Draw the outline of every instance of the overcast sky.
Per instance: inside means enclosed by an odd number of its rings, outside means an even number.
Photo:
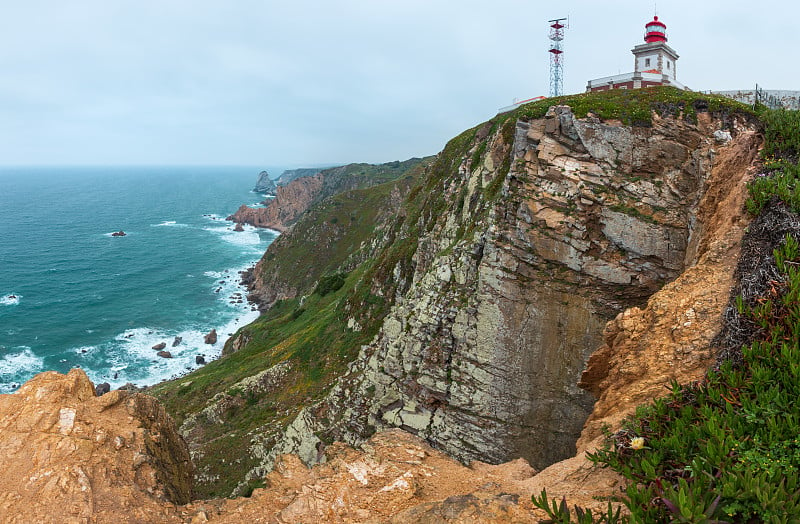
[[[655,3],[642,1],[402,0],[75,0],[0,0],[0,164],[112,164],[305,165],[362,161],[379,162],[437,153],[450,137],[485,120],[514,99],[549,94],[548,19],[570,16],[565,42],[565,93],[583,92],[588,79],[632,71],[631,47],[642,42],[644,24],[653,17]],[[678,79],[695,90],[746,89],[757,83],[771,89],[800,89],[796,35],[800,4],[783,0],[753,2],[660,0],[657,14],[668,28],[669,45],[679,53]]]

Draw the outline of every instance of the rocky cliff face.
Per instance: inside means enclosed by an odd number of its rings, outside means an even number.
[[[277,187],[274,181],[270,177],[269,173],[266,171],[260,171],[256,184],[253,191],[270,195],[274,195]]]
[[[630,127],[592,117],[577,119],[568,106],[553,107],[543,119],[496,120],[457,138],[441,155],[426,188],[439,197],[427,199],[416,225],[421,233],[412,258],[388,268],[399,289],[380,330],[324,400],[302,411],[264,462],[266,467],[276,454],[292,450],[311,462],[324,442],[336,439],[357,443],[376,430],[398,427],[420,436],[459,459],[499,462],[522,456],[539,468],[570,456],[594,401],[590,395],[576,386],[588,357],[604,340],[604,325],[628,307],[643,304],[649,296],[699,261],[716,229],[707,221],[715,204],[744,187],[712,184],[713,167],[733,149],[746,149],[737,172],[717,175],[743,178],[754,150],[754,127],[737,115],[699,113],[697,124],[680,118],[654,116],[652,127]],[[347,324],[359,329],[359,304],[355,304]],[[695,311],[695,315],[714,317],[719,304]],[[372,293],[380,295],[383,282],[375,280]],[[699,370],[708,360],[693,357]]]
[[[249,477],[267,482],[248,499],[187,501],[185,448],[156,403],[116,392],[97,398],[83,373],[41,375],[13,395],[0,396],[0,448],[8,475],[0,486],[0,508],[19,522],[34,520],[99,521],[171,522],[188,521],[529,522],[536,518],[528,500],[542,489],[581,505],[605,506],[594,498],[618,495],[622,479],[612,472],[592,466],[584,453],[598,445],[602,425],[614,427],[639,404],[662,393],[669,380],[688,381],[700,377],[711,361],[747,218],[741,208],[760,139],[755,124],[737,110],[698,111],[696,119],[653,114],[652,127],[632,127],[595,117],[579,118],[564,106],[551,108],[542,119],[519,111],[459,135],[418,177],[422,183],[410,189],[395,184],[380,197],[355,192],[329,202],[305,229],[323,249],[343,248],[314,269],[313,281],[334,270],[352,271],[343,290],[319,298],[310,281],[297,288],[304,297],[274,310],[288,325],[269,319],[238,332],[226,357],[179,381],[166,397],[172,407],[191,404],[198,410],[178,415],[199,459],[218,447],[217,462],[254,464]],[[309,378],[338,357],[350,362],[338,380],[308,389]],[[371,237],[335,227],[346,217],[377,225]],[[382,214],[353,215],[358,201],[381,205]],[[358,356],[341,356],[342,339],[364,343]],[[217,382],[223,389],[206,403],[195,398]],[[276,279],[259,281],[264,288],[291,281],[288,272]],[[254,418],[268,423],[253,429],[231,423]],[[465,468],[426,444],[466,461],[481,460]],[[313,319],[315,300],[328,320]],[[333,440],[365,444],[358,452]],[[276,332],[297,325],[284,340]],[[535,474],[523,456],[544,470]],[[300,460],[325,463],[308,469]],[[300,243],[302,235],[287,234],[286,239]],[[204,470],[209,479],[224,470]],[[298,339],[303,352],[292,356]],[[262,261],[264,271],[277,269]]]
[[[270,200],[265,208],[251,208],[244,204],[232,215],[225,219],[239,223],[243,223],[255,226],[273,229],[281,232],[286,230],[317,198],[322,188],[322,175],[316,175],[312,177],[305,177],[294,180],[289,185],[276,187],[276,195],[274,199]]]

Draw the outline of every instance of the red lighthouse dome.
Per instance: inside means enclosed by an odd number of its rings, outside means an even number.
[[[644,38],[645,42],[649,43],[660,42],[667,42],[666,29],[666,25],[660,21],[659,22],[658,16],[654,16],[654,19],[646,24],[646,32]]]

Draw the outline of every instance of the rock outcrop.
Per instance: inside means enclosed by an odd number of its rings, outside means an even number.
[[[0,510],[4,523],[52,522],[164,522],[177,517],[176,504],[188,503],[191,497],[192,467],[186,445],[169,417],[155,399],[141,394],[130,394],[118,390],[96,397],[94,387],[83,371],[74,368],[67,376],[50,371],[37,375],[13,394],[0,395]]]
[[[642,306],[652,294],[706,256],[731,260],[720,245],[736,248],[736,232],[720,237],[720,223],[740,221],[740,212],[711,221],[717,204],[742,198],[743,182],[757,145],[755,128],[745,116],[698,114],[698,123],[654,114],[652,128],[631,127],[591,117],[579,119],[565,106],[552,108],[544,119],[511,121],[477,128],[461,151],[447,159],[455,166],[430,189],[441,194],[444,209],[423,210],[420,239],[410,263],[398,263],[391,271],[399,289],[376,337],[360,354],[325,400],[303,410],[264,462],[265,468],[278,453],[298,452],[304,460],[315,461],[315,447],[334,439],[356,444],[376,430],[397,427],[413,433],[462,460],[501,462],[521,456],[540,469],[572,455],[594,399],[576,385],[591,353],[611,337],[604,325],[631,306]],[[698,307],[694,314],[711,320],[705,332],[686,335],[697,348],[710,338],[721,306],[728,296]],[[708,354],[686,357],[697,371],[708,363]],[[722,145],[713,134],[723,128],[734,138]],[[348,325],[359,326],[359,314],[355,306]],[[716,273],[723,288],[731,274]],[[383,282],[375,282],[372,293],[380,296]]]
[[[258,177],[257,182],[253,190],[254,192],[267,194],[268,195],[274,195],[277,187],[274,181],[270,177],[268,172],[265,170],[260,172]]]
[[[201,500],[191,500],[191,464],[186,447],[170,419],[154,398],[118,390],[96,397],[92,383],[80,369],[65,375],[49,372],[38,375],[14,394],[0,396],[0,516],[7,523],[54,522],[74,523],[107,522],[152,523],[218,522],[223,523],[260,522],[530,522],[538,515],[530,502],[531,484],[535,472],[523,459],[496,466],[480,463],[466,467],[427,445],[419,438],[398,430],[375,435],[360,451],[339,443],[328,447],[326,463],[309,469],[294,455],[281,456],[274,471],[265,478],[265,488],[256,489],[249,498]]]
[[[722,317],[734,280],[734,272],[741,248],[742,237],[749,220],[745,212],[746,183],[754,174],[752,169],[761,139],[755,132],[738,132],[736,139],[717,150],[705,193],[697,211],[697,223],[703,228],[695,240],[694,254],[687,269],[676,279],[650,298],[644,308],[629,308],[605,326],[602,344],[591,356],[579,384],[594,394],[598,399],[578,441],[578,449],[587,449],[596,438],[602,435],[602,426],[617,427],[622,419],[635,411],[635,407],[664,393],[664,385],[674,380],[684,383],[701,379],[713,361],[716,352],[712,341],[722,326]]]

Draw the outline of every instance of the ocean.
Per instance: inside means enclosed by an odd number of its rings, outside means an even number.
[[[257,317],[239,283],[239,272],[255,264],[278,233],[246,227],[244,232],[235,232],[224,218],[243,204],[253,205],[263,198],[251,192],[261,168],[213,167],[12,168],[3,166],[0,173],[0,393],[11,392],[35,374],[47,370],[65,372],[74,367],[83,368],[95,383],[109,382],[113,389],[131,382],[141,387],[196,369],[196,356],[209,361],[218,357],[228,336]],[[152,347],[163,342],[173,358],[161,358]],[[214,328],[219,336],[216,345],[205,344],[204,336]],[[283,169],[273,167],[269,173],[277,176]],[[111,233],[121,230],[127,235],[114,238]],[[177,336],[183,340],[173,347]]]

